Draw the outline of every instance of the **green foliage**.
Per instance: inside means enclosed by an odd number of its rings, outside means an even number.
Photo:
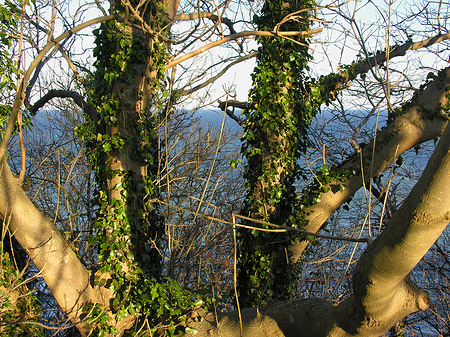
[[[17,40],[16,28],[19,26],[19,21],[21,10],[21,2],[7,1],[0,3],[0,129],[4,129],[12,108],[12,99],[14,96],[16,90],[17,60],[12,56],[11,49]]]
[[[295,41],[275,37],[260,40],[261,44],[257,61],[258,65],[253,74],[253,86],[250,92],[250,108],[244,111],[246,118],[246,128],[243,138],[244,144],[242,150],[248,162],[248,168],[246,174],[250,197],[254,194],[255,189],[260,189],[257,185],[263,182],[268,185],[263,194],[252,200],[252,208],[259,210],[266,204],[275,205],[284,202],[288,208],[293,194],[292,186],[294,179],[299,175],[299,168],[296,160],[305,151],[308,144],[306,129],[317,110],[317,104],[311,104],[311,92],[305,72],[309,56],[306,38]],[[259,30],[273,30],[275,25],[291,11],[310,7],[310,1],[302,1],[301,7],[285,9],[285,1],[266,1],[260,17],[255,18]],[[282,27],[287,30],[309,30],[309,23],[305,12],[304,23],[286,23]],[[268,216],[260,213],[267,220],[271,220]],[[282,171],[282,177],[278,177]]]
[[[15,32],[18,25],[21,11],[21,2],[14,2],[8,0],[0,4],[0,57],[2,61],[0,65],[1,78],[0,85],[0,90],[15,90],[14,76],[10,76],[17,73],[17,63],[13,58],[10,49],[15,41],[17,40]]]
[[[96,286],[109,288],[115,294],[111,304],[112,313],[97,305],[87,305],[85,310],[97,336],[116,333],[115,326],[117,322],[131,318],[136,324],[128,333],[133,336],[142,326],[148,336],[154,333],[171,336],[181,332],[191,333],[185,326],[190,313],[205,303],[196,296],[182,290],[176,282],[168,279],[161,279],[161,257],[158,251],[164,230],[157,208],[151,202],[157,196],[158,190],[154,183],[158,170],[158,144],[157,124],[162,105],[159,96],[166,97],[165,89],[164,68],[168,54],[167,34],[163,28],[166,24],[162,12],[163,5],[151,1],[145,15],[152,30],[160,33],[155,35],[142,31],[122,22],[109,21],[95,31],[96,39],[96,71],[93,77],[85,81],[90,102],[96,109],[96,116],[86,116],[86,123],[76,130],[86,145],[98,186],[97,206],[98,212],[94,226],[96,230],[89,240],[90,244],[98,247],[98,270],[94,282]],[[117,4],[114,11],[122,14],[123,8]],[[129,23],[136,23],[131,15]]]
[[[97,116],[86,116],[87,122],[76,131],[87,146],[90,160],[99,187],[98,198],[99,213],[95,225],[98,231],[91,237],[91,244],[98,243],[101,271],[106,272],[114,271],[116,283],[114,287],[118,289],[144,271],[158,278],[161,268],[159,254],[152,248],[153,244],[159,245],[156,238],[161,230],[161,222],[156,211],[149,201],[155,197],[156,190],[153,181],[157,173],[158,141],[156,129],[158,115],[151,106],[144,106],[140,83],[142,78],[151,83],[147,93],[153,96],[145,98],[155,105],[157,92],[163,89],[164,77],[164,67],[168,46],[164,43],[146,33],[132,29],[125,23],[112,20],[104,24],[94,32],[96,36],[96,74],[86,81],[91,104],[96,107]],[[121,169],[114,165],[125,157],[137,167],[144,167],[148,174],[143,175],[133,170]],[[150,24],[158,31],[164,23],[158,6],[153,4],[150,9],[153,20]],[[150,77],[146,77],[150,61],[152,68],[157,69]],[[121,194],[111,197],[111,190],[117,190]],[[120,182],[111,186],[113,179]],[[116,11],[124,10],[117,6]]]
[[[294,186],[297,179],[301,178],[305,179],[307,175],[299,165],[299,160],[309,146],[308,127],[322,104],[327,104],[333,99],[337,84],[357,75],[359,65],[355,63],[330,78],[311,79],[307,74],[309,59],[308,38],[300,38],[296,40],[274,37],[258,39],[261,45],[257,59],[257,66],[254,71],[249,107],[244,111],[246,122],[242,151],[247,161],[245,176],[247,180],[248,198],[245,215],[280,225],[302,228],[307,224],[305,209],[320,201],[322,193],[329,192],[329,183],[341,180],[352,173],[346,172],[333,172],[326,164],[316,172],[312,183],[301,197],[297,196]],[[295,273],[293,267],[289,261],[288,248],[292,241],[310,239],[297,234],[287,233],[273,233],[242,229],[239,232],[240,253],[239,262],[239,285],[240,299],[246,306],[255,306],[265,304],[270,297],[282,300],[290,299],[291,287],[295,282]],[[300,1],[295,3],[277,0],[265,1],[260,17],[256,16],[254,20],[260,30],[272,30],[277,26],[281,30],[296,30],[307,31],[309,27],[309,11],[300,12],[303,18],[285,22],[280,27],[278,23],[290,13],[314,7],[312,1]],[[341,191],[346,187],[341,183]],[[248,225],[256,226],[255,222]]]
[[[175,281],[166,277],[163,283],[154,279],[142,278],[135,278],[130,285],[126,292],[117,292],[112,304],[114,308],[114,317],[109,316],[106,311],[98,305],[87,304],[84,310],[90,313],[88,320],[94,329],[93,334],[97,336],[103,336],[107,334],[114,334],[117,330],[110,324],[113,320],[117,322],[130,316],[139,316],[139,321],[128,332],[130,336],[135,336],[141,327],[149,328],[144,335],[151,336],[155,334],[159,336],[173,336],[187,333],[190,334],[196,332],[186,326],[187,321],[195,316],[194,312],[200,307],[208,309],[205,305],[210,304],[209,301],[182,289],[180,285]]]
[[[3,336],[43,336],[43,328],[33,322],[38,323],[41,311],[40,304],[36,297],[29,291],[23,279],[12,260],[9,253],[3,250],[3,239],[0,244],[1,245],[0,254],[0,264],[1,268],[0,279],[0,331]]]
[[[301,195],[297,196],[294,205],[294,211],[290,216],[288,222],[289,225],[296,228],[302,228],[307,225],[305,208],[313,206],[321,201],[322,194],[330,191],[330,184],[337,185],[339,182],[339,189],[341,193],[346,187],[343,182],[347,179],[351,178],[357,172],[348,170],[334,170],[324,163],[314,174],[312,180],[305,191]],[[302,240],[309,240],[313,242],[316,240],[309,237],[301,237]],[[294,237],[294,240],[298,240],[300,237]]]
[[[245,211],[246,215],[278,224],[284,224],[293,212],[293,208],[296,198],[294,187],[295,180],[303,175],[298,164],[299,157],[305,152],[308,145],[307,129],[321,102],[320,94],[306,74],[307,64],[311,57],[308,52],[308,41],[305,37],[296,40],[273,37],[258,40],[261,44],[253,76],[253,86],[250,92],[250,108],[244,110],[246,122],[242,151],[247,160],[246,174],[248,193],[248,205]],[[290,239],[288,234],[276,234],[257,231],[239,230],[240,254],[239,264],[240,298],[244,305],[253,306],[265,304],[269,298],[288,299],[293,278],[292,268],[288,262],[286,249]],[[254,18],[259,30],[272,30],[289,13],[312,7],[311,1],[297,1],[297,7],[291,2],[271,0],[265,2],[260,15]],[[309,15],[306,10],[299,21],[289,21],[280,26],[280,30],[309,30]]]

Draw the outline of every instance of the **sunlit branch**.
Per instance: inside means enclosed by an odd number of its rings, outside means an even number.
[[[234,108],[244,109],[244,108],[248,107],[249,103],[231,100],[227,100],[226,102],[218,101],[219,105],[218,107],[223,111],[231,118],[237,122],[240,126],[245,127],[245,121],[240,118],[234,114]],[[229,111],[228,107],[233,107],[233,111]]]
[[[211,77],[207,80],[200,84],[188,90],[183,89],[176,93],[178,93],[182,95],[188,95],[193,93],[213,83],[221,77],[233,66],[239,63],[247,60],[252,58],[256,56],[258,52],[254,52],[242,57],[241,57],[225,66],[222,70],[215,75]]]
[[[319,33],[324,29],[321,28],[313,30],[307,31],[285,31],[281,32],[267,31],[246,31],[235,34],[230,35],[206,45],[196,50],[176,59],[169,62],[165,67],[166,70],[180,63],[185,61],[206,51],[210,49],[221,45],[227,42],[241,38],[252,36],[265,37],[273,37],[277,36],[281,37],[298,36],[302,37],[309,36]]]
[[[325,84],[325,89],[330,95],[335,96],[335,91],[340,90],[351,85],[351,83],[347,83],[359,75],[367,72],[376,65],[384,64],[387,60],[387,54],[390,59],[400,56],[405,56],[407,51],[417,50],[429,47],[436,44],[450,39],[450,33],[442,35],[437,35],[418,42],[409,41],[399,46],[395,46],[391,47],[389,53],[385,51],[380,51],[373,56],[352,64],[349,68],[337,73],[333,73],[323,78],[321,82]]]
[[[220,22],[226,25],[229,29],[231,33],[235,34],[236,32],[233,26],[234,23],[229,19],[224,17],[220,17],[216,14],[205,12],[201,12],[197,13],[183,13],[176,15],[174,21],[185,21],[194,20],[202,18],[206,18],[216,22]]]
[[[399,156],[411,148],[426,141],[440,137],[447,123],[446,119],[442,117],[442,109],[449,101],[447,97],[448,93],[446,89],[450,82],[450,67],[441,71],[442,77],[433,81],[421,92],[410,101],[411,105],[405,105],[404,111],[378,133],[376,139],[372,139],[369,144],[362,148],[360,152],[348,157],[345,161],[332,170],[337,171],[353,171],[358,172],[351,177],[338,181],[334,181],[329,185],[330,191],[322,194],[321,202],[306,209],[308,223],[303,229],[314,232],[318,231],[331,214],[363,186],[363,181],[368,182],[372,177],[381,174]],[[290,248],[293,260],[296,262],[308,245],[307,241],[293,243]],[[364,177],[361,168],[361,162],[371,164],[370,168],[366,167]],[[342,192],[337,189],[340,184],[347,186]],[[371,158],[376,158],[372,162]]]

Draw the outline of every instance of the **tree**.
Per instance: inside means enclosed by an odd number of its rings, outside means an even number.
[[[320,6],[309,1],[289,2],[266,0],[252,20],[226,17],[251,4],[225,2],[215,7],[208,2],[192,7],[178,1],[145,2],[127,1],[109,3],[109,13],[99,4],[95,6],[103,16],[87,21],[83,17],[87,8],[79,7],[73,16],[62,15],[64,32],[55,38],[59,14],[72,7],[47,7],[39,2],[2,5],[2,16],[29,23],[12,35],[6,33],[13,24],[2,26],[3,36],[20,62],[21,46],[30,46],[26,53],[34,57],[22,74],[9,62],[5,68],[3,118],[9,118],[0,143],[1,172],[0,207],[4,233],[9,232],[23,248],[61,308],[83,336],[90,333],[112,335],[186,332],[201,335],[235,335],[379,336],[411,313],[429,308],[429,295],[408,276],[449,224],[450,203],[444,196],[448,193],[450,131],[446,129],[449,98],[450,70],[438,62],[446,54],[445,3],[423,5],[423,11],[394,22],[390,15],[393,4],[389,1],[382,26],[386,30],[385,49],[372,53],[367,36],[357,20],[358,3],[340,4],[331,3]],[[185,291],[174,281],[163,277],[189,273],[192,255],[175,268],[174,256],[164,242],[175,237],[166,235],[162,219],[182,223],[188,196],[176,214],[162,211],[164,206],[175,208],[170,188],[177,167],[170,153],[177,141],[170,142],[167,131],[176,106],[185,97],[217,80],[231,65],[253,55],[239,39],[257,35],[261,44],[249,103],[226,100],[220,107],[245,127],[243,152],[249,197],[240,217],[244,223],[235,222],[235,217],[206,215],[213,197],[203,215],[195,205],[194,220],[205,219],[229,225],[229,230],[221,232],[232,248],[234,228],[239,227],[239,272],[235,288],[236,312],[216,316],[201,309],[208,300]],[[6,151],[14,133],[22,143],[27,114],[34,115],[54,98],[70,99],[83,111],[84,121],[75,128],[91,166],[85,181],[95,178],[96,201],[88,214],[95,214],[92,232],[85,234],[84,244],[96,250],[89,263],[79,258],[55,223],[36,207],[24,190],[24,146],[19,157],[7,157]],[[376,195],[371,183],[406,151],[437,137],[441,138],[418,182],[381,231],[360,228],[365,237],[318,235],[328,218],[363,186]],[[335,303],[312,298],[288,301],[298,289],[291,280],[298,276],[298,262],[314,236],[332,240],[353,241],[367,245],[354,270],[345,298]],[[300,161],[314,155],[310,148],[318,139],[307,138],[314,133],[309,126],[320,106],[341,107],[343,120],[348,122],[346,99],[357,92],[361,104],[373,104],[368,116],[384,102],[388,114],[385,127],[365,145],[359,142],[358,128],[354,128],[350,144],[356,152],[336,148],[346,154],[329,165],[323,149],[323,166],[301,166]],[[314,35],[324,30],[322,18],[330,17],[350,39],[352,31],[362,53],[352,64],[342,64],[336,72],[314,77],[307,67]],[[180,78],[166,77],[166,71],[209,49],[237,39],[236,59],[222,60],[195,75],[187,68]],[[406,66],[394,63],[408,52],[427,48],[434,51],[436,67],[417,90]],[[57,59],[57,52],[76,73],[71,84],[45,90],[44,67]],[[76,35],[95,24],[94,71],[76,60]],[[200,257],[205,248],[220,252],[210,241],[194,241],[200,235],[196,226],[178,236],[184,240],[178,247]],[[13,304],[27,290],[4,282],[2,290]],[[195,29],[182,36],[173,25],[177,21],[192,21]],[[423,15],[432,22],[414,30],[427,35],[413,40],[410,23],[420,24]],[[13,267],[10,255],[18,249],[3,244],[4,266]],[[14,322],[1,318],[10,329],[20,323],[20,308],[12,309]],[[244,121],[228,110],[244,106]],[[389,190],[380,190],[377,199],[389,195]],[[196,290],[190,277],[184,287]],[[205,45],[202,41],[218,36],[217,40]],[[211,68],[217,72],[201,81]],[[248,26],[258,30],[235,32]],[[247,306],[267,306],[242,309],[239,302]],[[169,256],[170,265],[164,265],[163,257]],[[205,201],[203,194],[189,196]],[[160,141],[162,130],[166,130],[164,143]],[[1,59],[12,58],[5,51]],[[326,31],[339,31],[335,25]],[[391,43],[395,31],[398,41]],[[213,24],[202,26],[203,19]],[[13,78],[19,79],[16,90]]]
[[[311,89],[305,74],[306,67],[309,59],[307,38],[291,39],[264,38],[260,40],[261,44],[257,58],[258,66],[253,74],[254,84],[250,94],[250,101],[245,113],[244,155],[247,161],[246,177],[248,182],[248,210],[245,215],[253,219],[263,220],[282,226],[291,220],[295,198],[295,179],[301,174],[298,162],[299,156],[307,148],[306,129],[318,106],[310,97]],[[292,269],[287,252],[290,240],[289,233],[267,233],[244,230],[240,231],[239,293],[245,306],[258,306],[268,304],[265,298],[290,299],[293,280]],[[266,1],[257,20],[258,30],[268,30],[275,26],[275,30],[292,30],[299,27],[304,31],[309,31],[308,9],[312,7],[312,3],[307,0],[288,5],[283,1]],[[295,12],[300,17],[295,20],[289,20],[281,26],[283,19]]]

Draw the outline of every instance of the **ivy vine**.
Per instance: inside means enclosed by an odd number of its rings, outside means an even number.
[[[162,264],[159,250],[164,232],[163,223],[157,207],[151,202],[159,195],[155,182],[158,171],[158,137],[157,130],[165,96],[165,64],[168,58],[169,46],[164,2],[149,2],[140,18],[126,15],[129,11],[122,4],[115,4],[111,11],[119,16],[127,18],[122,22],[114,20],[105,23],[95,31],[96,47],[94,51],[96,71],[93,77],[85,80],[90,104],[96,107],[97,115],[86,116],[86,123],[76,130],[85,143],[98,186],[97,199],[98,212],[95,223],[95,232],[88,242],[98,248],[98,269],[94,282],[98,287],[106,287],[116,292],[112,302],[113,316],[98,305],[90,304],[86,306],[85,311],[96,335],[115,334],[115,323],[131,315],[138,318],[134,327],[127,332],[133,336],[144,325],[150,328],[149,334],[174,335],[180,331],[185,332],[189,330],[185,325],[189,313],[205,303],[196,296],[182,290],[176,282],[162,278]],[[140,19],[145,19],[151,29],[141,26]]]
[[[258,40],[261,44],[257,60],[257,65],[252,76],[253,86],[249,93],[250,107],[244,110],[246,125],[243,141],[242,152],[247,161],[245,176],[247,180],[248,198],[247,206],[244,212],[251,217],[264,220],[281,225],[285,223],[293,213],[296,197],[294,184],[297,178],[305,176],[298,164],[298,159],[306,150],[309,143],[307,129],[321,102],[321,94],[307,74],[310,57],[307,38],[287,39],[273,37]],[[287,251],[290,240],[290,234],[277,234],[258,231],[239,230],[240,253],[239,264],[239,291],[240,299],[246,306],[256,306],[266,304],[268,299],[273,298],[284,300],[290,298],[294,275]],[[283,23],[279,30],[309,30],[310,25],[308,9],[312,8],[312,1],[300,1],[295,3],[278,0],[266,0],[260,14],[253,19],[259,30],[273,30],[276,25],[290,13],[301,11],[296,20]]]

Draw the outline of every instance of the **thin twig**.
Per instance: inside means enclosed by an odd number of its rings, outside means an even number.
[[[236,216],[246,220],[265,225],[276,228],[274,229],[268,229],[235,223],[225,220],[217,218],[200,213],[195,212],[184,208],[173,205],[161,200],[154,199],[150,202],[160,203],[168,206],[178,210],[184,212],[191,214],[207,219],[230,225],[248,229],[261,231],[268,232],[272,232],[276,233],[285,232],[289,231],[310,236],[327,239],[354,242],[369,243],[372,241],[371,238],[352,238],[340,236],[325,235],[298,229],[290,227],[286,227],[270,223],[265,221],[250,218],[232,213]]]
[[[109,16],[93,19],[72,28],[51,41],[44,46],[40,52],[31,63],[24,75],[17,89],[16,96],[6,129],[4,130],[3,137],[0,144],[0,161],[4,158],[6,151],[7,145],[12,135],[17,118],[25,99],[25,89],[32,74],[42,59],[54,48],[58,46],[60,42],[68,38],[83,29],[98,23],[104,22],[115,18],[114,14]]]
[[[237,249],[236,228],[236,215],[234,214],[232,215],[233,227],[233,240],[234,248],[233,269],[234,289],[236,300],[236,302],[239,319],[240,327],[240,336],[243,336],[243,326],[241,313],[237,288]]]

